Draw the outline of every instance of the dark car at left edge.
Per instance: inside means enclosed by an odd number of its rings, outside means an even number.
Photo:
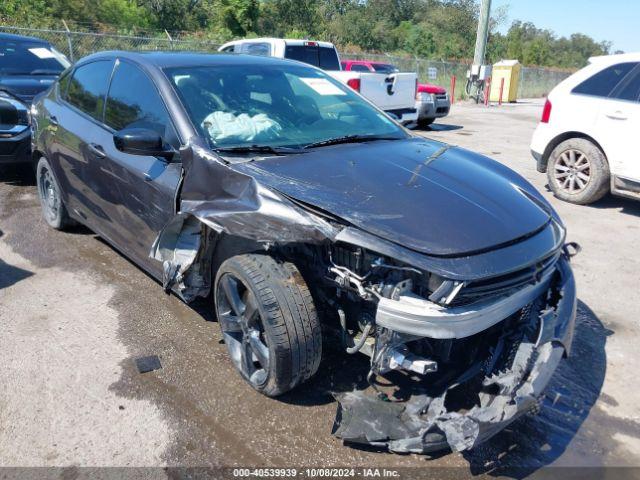
[[[0,165],[31,162],[29,118],[30,105],[35,97],[49,88],[55,80],[70,64],[66,57],[47,42],[41,39],[4,33],[0,33]]]

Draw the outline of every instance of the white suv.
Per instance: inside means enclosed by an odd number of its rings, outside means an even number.
[[[587,204],[598,200],[608,193],[640,199],[640,53],[593,57],[588,66],[569,77],[552,90],[544,106],[541,122],[534,133],[531,145],[532,154],[537,161],[537,170],[547,174],[550,188],[558,198],[572,203]]]

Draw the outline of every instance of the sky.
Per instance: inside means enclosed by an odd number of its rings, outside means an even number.
[[[574,33],[583,33],[599,41],[608,40],[613,42],[612,52],[618,50],[622,50],[626,52],[640,52],[640,0],[492,0],[492,11],[503,5],[508,5],[508,18],[499,28],[499,32],[506,33],[513,20],[531,21],[536,27],[553,30],[558,36],[568,36]]]

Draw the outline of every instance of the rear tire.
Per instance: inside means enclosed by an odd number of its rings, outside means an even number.
[[[50,165],[45,157],[41,157],[36,166],[36,177],[38,194],[42,210],[43,217],[48,224],[53,228],[57,230],[64,230],[75,223],[69,216],[62,199],[60,188],[54,176]]]
[[[216,312],[227,348],[235,366],[243,377],[253,388],[270,397],[278,396],[294,388],[314,375],[319,367],[322,351],[321,325],[309,289],[297,268],[289,262],[281,262],[267,255],[255,254],[245,254],[230,258],[221,264],[216,276],[214,293]]]
[[[610,174],[608,164],[605,155],[598,147],[588,140],[580,138],[573,138],[560,143],[550,154],[547,165],[547,174],[549,186],[557,198],[569,202],[582,205],[592,203],[604,197],[610,191]]]

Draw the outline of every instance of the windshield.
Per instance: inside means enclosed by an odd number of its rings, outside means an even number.
[[[7,75],[58,75],[70,65],[65,56],[50,46],[42,43],[15,42],[9,40],[0,42],[0,74]]]
[[[317,69],[289,64],[274,65],[234,65],[172,68],[164,70],[182,101],[193,123],[213,147],[245,147],[259,145],[263,146],[299,148],[344,136],[399,138],[406,138],[408,134],[387,116],[362,99],[349,88]]]
[[[384,73],[386,74],[395,73],[399,71],[395,66],[388,64],[380,64],[374,63],[372,65],[375,71],[379,73]]]

